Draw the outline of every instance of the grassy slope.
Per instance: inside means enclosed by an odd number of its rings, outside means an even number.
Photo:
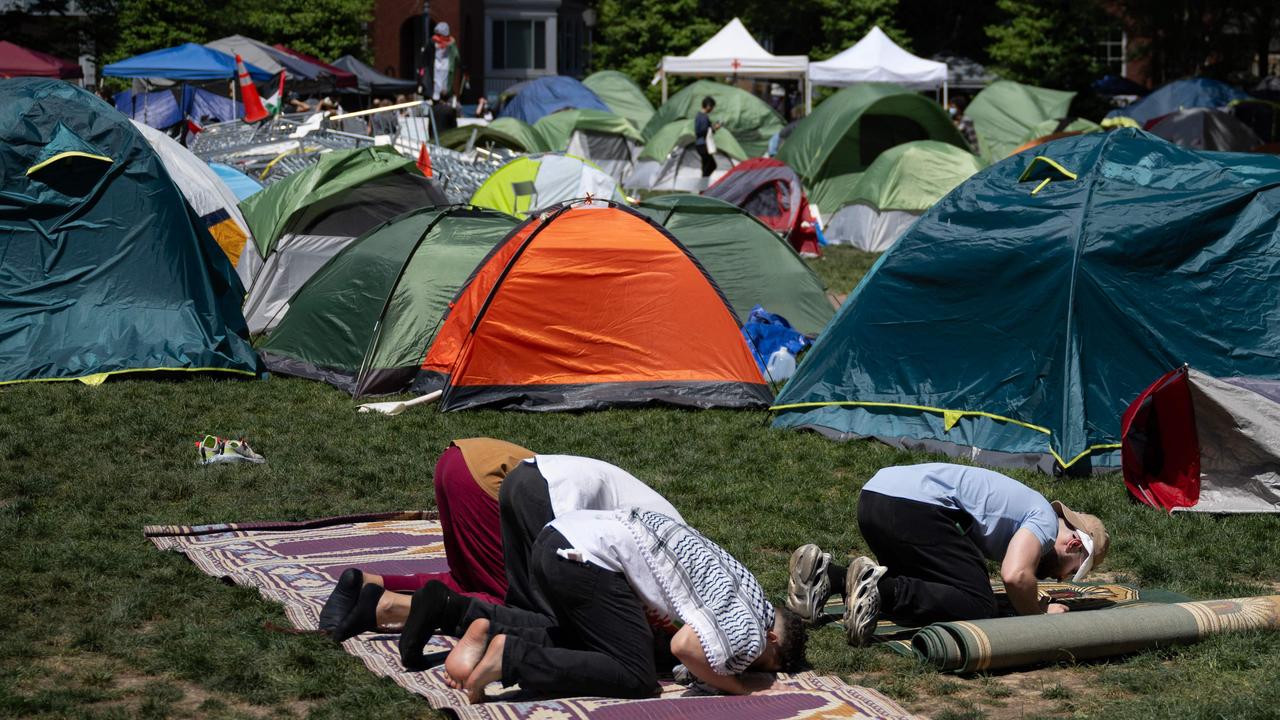
[[[866,551],[852,521],[857,489],[878,467],[926,459],[870,442],[837,444],[810,434],[771,431],[765,413],[659,410],[543,415],[485,412],[443,414],[421,409],[397,418],[357,415],[348,397],[322,384],[284,378],[259,383],[200,379],[183,382],[116,381],[95,389],[62,382],[0,389],[0,559],[6,596],[0,603],[0,716],[91,717],[428,717],[426,704],[373,675],[326,640],[263,631],[263,622],[285,623],[281,612],[249,590],[216,583],[177,556],[158,552],[139,534],[142,524],[302,518],[354,512],[431,507],[430,475],[436,455],[450,438],[482,434],[506,438],[535,449],[596,456],[626,467],[668,496],[691,521],[749,565],[779,600],[785,586],[785,558],[797,544],[812,541],[839,551]],[[811,658],[817,669],[881,688],[919,711],[942,717],[1069,715],[1228,717],[1275,714],[1280,704],[1280,636],[1240,635],[1117,662],[974,679],[944,677],[882,652],[846,648],[835,629],[824,629],[813,636]],[[1031,485],[1103,518],[1115,535],[1110,568],[1120,578],[1202,597],[1227,597],[1275,591],[1280,575],[1280,522],[1274,517],[1168,517],[1129,501],[1117,477],[1065,482],[1022,474]],[[196,467],[194,433],[247,434],[271,461],[266,467]],[[847,292],[870,263],[866,254],[835,250],[815,265],[837,292]]]

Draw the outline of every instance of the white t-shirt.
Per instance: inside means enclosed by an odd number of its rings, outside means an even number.
[[[650,566],[642,555],[631,531],[618,517],[618,512],[613,510],[578,510],[557,516],[548,526],[560,532],[574,548],[583,554],[583,559],[602,568],[625,575],[645,609],[647,618],[652,627],[672,633],[677,629],[678,615],[659,585]]]
[[[611,510],[636,507],[660,513],[683,523],[683,518],[668,501],[651,488],[625,470],[604,461],[584,457],[564,455],[538,455],[525,461],[535,463],[541,475],[546,479],[553,513],[555,517],[579,510]]]

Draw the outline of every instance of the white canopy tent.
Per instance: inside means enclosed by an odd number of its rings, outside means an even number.
[[[921,58],[903,50],[876,25],[860,41],[830,59],[809,64],[809,80],[815,85],[842,87],[864,82],[890,82],[912,90],[942,90],[942,105],[947,103],[947,87],[948,69],[946,63]]]
[[[739,19],[735,17],[712,37],[687,56],[664,56],[659,65],[656,79],[662,82],[662,100],[667,101],[667,76],[739,76],[757,78],[797,79],[801,81],[804,88],[806,113],[811,110],[811,88],[808,76],[809,61],[807,56],[777,56],[765,50],[754,38]]]

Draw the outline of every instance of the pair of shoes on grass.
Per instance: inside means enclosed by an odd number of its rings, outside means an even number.
[[[847,640],[850,645],[861,647],[868,645],[873,637],[880,612],[880,597],[878,582],[888,569],[861,555],[852,561],[847,570],[844,591],[845,605],[843,619]],[[790,558],[786,606],[809,624],[815,624],[820,619],[824,605],[832,593],[831,582],[828,571],[833,556],[812,543],[797,548]]]

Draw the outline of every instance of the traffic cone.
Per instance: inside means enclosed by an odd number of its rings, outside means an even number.
[[[240,55],[236,54],[235,58],[238,78],[244,109],[244,120],[249,123],[257,122],[269,117],[256,87],[252,81]]]
[[[432,178],[432,166],[426,143],[422,141],[416,165],[421,171],[425,177]]]

